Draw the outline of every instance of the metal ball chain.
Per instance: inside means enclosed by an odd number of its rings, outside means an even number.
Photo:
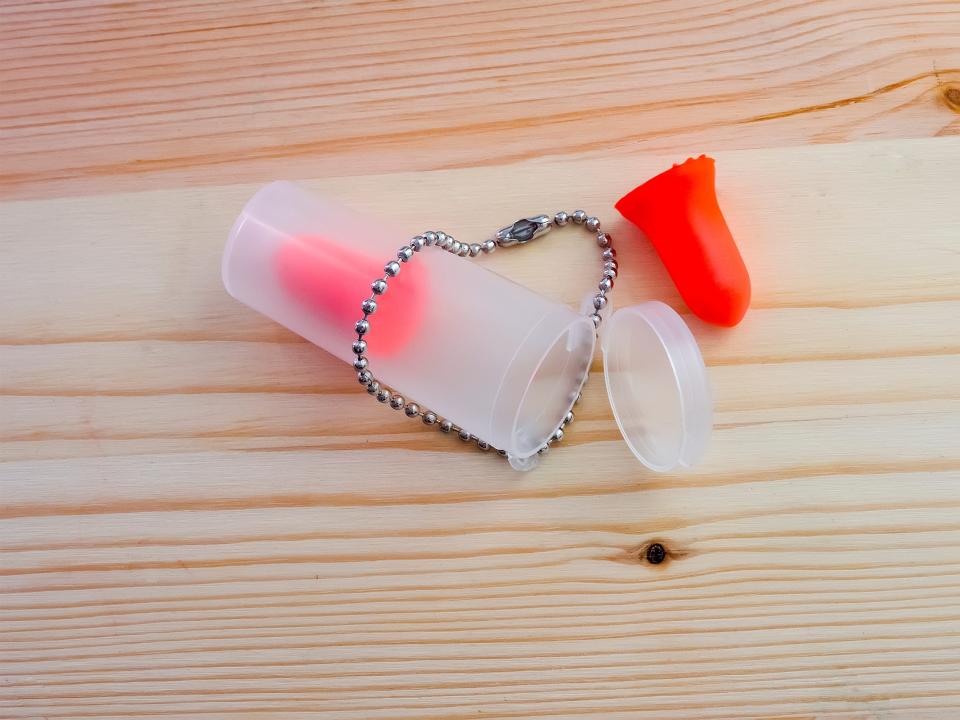
[[[357,338],[352,345],[352,351],[356,358],[353,364],[360,384],[379,401],[396,410],[402,410],[407,417],[420,418],[425,425],[437,427],[443,433],[456,435],[465,442],[474,442],[482,451],[492,450],[505,457],[507,453],[439,416],[434,412],[406,399],[377,380],[370,369],[367,356],[368,344],[364,337],[371,329],[370,317],[377,311],[379,297],[387,291],[389,281],[400,273],[402,265],[413,259],[414,255],[427,247],[436,247],[461,257],[473,257],[491,253],[497,248],[524,244],[556,227],[572,224],[583,226],[594,235],[597,244],[602,250],[603,269],[597,292],[592,299],[592,309],[588,315],[597,332],[602,321],[600,311],[604,308],[617,276],[618,266],[610,235],[600,229],[600,221],[581,209],[570,214],[561,211],[552,216],[544,215],[521,219],[497,232],[494,238],[478,243],[462,243],[442,231],[429,231],[413,237],[409,243],[398,250],[396,260],[389,261],[384,267],[384,276],[376,279],[371,284],[372,295],[361,302],[362,317],[354,324]],[[564,428],[574,420],[574,413],[568,412],[561,425],[537,453],[544,454],[550,446],[564,437]]]

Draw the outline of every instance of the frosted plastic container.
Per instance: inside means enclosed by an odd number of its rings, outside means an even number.
[[[561,423],[578,395],[595,348],[592,322],[568,306],[551,301],[472,262],[437,250],[424,250],[402,267],[370,318],[368,358],[372,372],[383,383],[520,460],[532,457]],[[354,324],[361,317],[360,302],[371,295],[370,282],[383,275],[383,267],[404,243],[403,236],[292,183],[276,181],[260,190],[246,205],[230,234],[223,261],[223,282],[231,295],[345,361],[353,363]]]
[[[516,469],[529,469],[537,463],[537,451],[561,424],[582,389],[595,348],[593,322],[572,308],[545,298],[471,261],[427,248],[402,267],[370,317],[371,329],[366,336],[371,371],[380,382],[505,452]],[[370,286],[404,243],[404,235],[292,183],[280,181],[263,187],[245,206],[230,232],[222,264],[223,282],[229,294],[348,363],[355,359],[352,349],[361,301],[371,295]],[[604,324],[603,347],[607,388],[618,424],[633,453],[648,467],[660,471],[693,464],[702,455],[712,422],[709,391],[699,348],[681,318],[663,303],[645,303],[617,311]]]

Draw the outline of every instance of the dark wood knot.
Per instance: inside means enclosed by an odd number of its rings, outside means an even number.
[[[667,557],[667,552],[665,547],[660,543],[655,542],[647,546],[645,554],[646,559],[650,564],[657,565],[661,564]]]
[[[957,113],[960,113],[960,87],[952,86],[945,86],[943,89],[942,94],[945,104],[952,110]]]

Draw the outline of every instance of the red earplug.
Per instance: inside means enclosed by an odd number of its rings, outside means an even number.
[[[693,313],[705,321],[724,326],[735,326],[744,316],[750,303],[751,289],[749,275],[716,199],[714,160],[704,155],[673,167],[634,189],[616,203],[617,210],[641,229],[653,244],[685,302]]]
[[[351,328],[360,316],[360,301],[371,295],[370,280],[383,274],[381,256],[333,242],[321,236],[298,236],[282,246],[275,256],[276,272],[282,287],[308,311],[346,328]],[[371,339],[372,357],[383,356],[403,351],[420,327],[426,306],[428,270],[422,263],[411,263],[401,275],[390,280],[390,298],[377,309],[376,320],[366,337]]]

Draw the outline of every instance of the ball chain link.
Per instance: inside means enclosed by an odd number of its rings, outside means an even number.
[[[475,443],[480,450],[491,450],[506,458],[507,453],[461,428],[434,412],[408,400],[376,379],[371,370],[367,356],[368,344],[364,337],[371,329],[370,317],[376,313],[380,297],[388,290],[390,280],[400,273],[403,264],[412,260],[415,254],[428,247],[437,247],[459,257],[473,257],[494,252],[497,248],[510,246],[517,242],[522,245],[534,236],[528,232],[524,239],[507,243],[490,238],[482,243],[463,243],[442,231],[428,231],[412,238],[410,242],[399,249],[395,260],[389,261],[384,267],[384,275],[371,283],[372,295],[361,302],[362,317],[354,325],[357,338],[352,345],[358,382],[378,401],[396,410],[402,410],[407,417],[420,418],[425,425],[438,428],[440,432],[458,436],[462,441]],[[610,235],[602,230],[600,220],[580,209],[570,214],[561,211],[550,217],[546,216],[518,221],[511,227],[515,228],[525,223],[524,230],[529,230],[530,224],[540,220],[542,226],[562,227],[572,223],[583,226],[592,233],[602,252],[603,268],[598,290],[592,299],[592,309],[588,316],[598,332],[602,319],[601,312],[607,303],[607,297],[613,288],[618,272],[618,266]],[[575,420],[572,410],[564,418],[561,425],[537,452],[543,455],[552,444],[560,441],[564,435],[564,428]],[[541,227],[542,232],[550,227]],[[580,401],[579,393],[576,402]]]

